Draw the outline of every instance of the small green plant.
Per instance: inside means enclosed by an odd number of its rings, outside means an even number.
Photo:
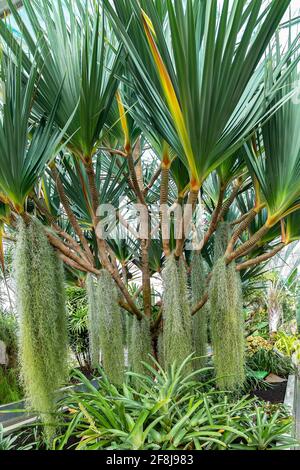
[[[4,430],[2,425],[0,423],[0,451],[9,450],[7,451],[16,450],[24,451],[27,450],[37,450],[41,447],[45,448],[45,444],[39,430],[37,426],[29,426],[21,431],[16,431],[4,437]]]
[[[122,387],[116,387],[109,381],[104,373],[97,389],[83,375],[76,371],[76,376],[86,384],[87,392],[72,393],[59,404],[68,410],[65,414],[66,423],[64,431],[54,441],[53,448],[57,450],[70,448],[78,450],[188,450],[209,450],[232,449],[241,445],[248,449],[273,448],[276,442],[283,444],[291,443],[283,436],[292,426],[292,420],[280,406],[276,408],[275,415],[271,409],[266,414],[266,422],[275,432],[272,439],[266,438],[263,445],[261,439],[254,440],[254,433],[261,434],[261,428],[256,429],[254,420],[256,415],[255,400],[244,397],[234,401],[231,395],[216,391],[210,379],[206,382],[204,377],[212,369],[204,368],[187,375],[185,370],[194,368],[191,364],[187,369],[187,362],[194,362],[190,356],[181,365],[175,363],[165,370],[153,359],[153,366],[145,362],[146,374],[127,373]],[[194,378],[201,377],[201,382]],[[252,421],[252,427],[248,424]],[[258,426],[262,425],[257,421]]]
[[[16,441],[17,440],[17,436],[13,436],[7,435],[9,436],[4,436],[4,430],[2,424],[0,424],[0,451],[9,451],[15,449]]]
[[[0,405],[18,401],[23,398],[23,393],[20,385],[18,379],[18,373],[17,369],[5,368],[0,366]]]
[[[80,287],[75,287],[67,287],[66,291],[68,320],[69,341],[71,349],[75,356],[79,365],[83,369],[91,369],[91,363],[89,347],[89,333],[87,324],[88,322],[88,302],[86,290]]]
[[[17,321],[15,315],[8,313],[0,311],[0,340],[4,342],[6,346],[6,350],[8,357],[8,367],[16,367],[17,363],[18,346],[17,345],[18,342],[17,337]]]
[[[300,350],[300,337],[296,335],[289,335],[282,331],[281,331],[276,334],[276,340],[274,346],[275,350],[276,349],[283,354],[287,356],[292,357],[294,353]]]
[[[254,354],[247,358],[247,366],[251,368],[252,370],[257,371],[257,370],[266,371],[270,373],[273,373],[281,377],[286,377],[293,372],[293,367],[290,358],[281,355],[277,352],[273,350],[266,350],[261,348]]]
[[[297,440],[291,437],[292,423],[291,416],[287,415],[282,408],[277,409],[274,413],[269,413],[265,406],[256,406],[253,414],[246,414],[243,421],[243,429],[247,437],[247,444],[240,443],[231,445],[231,449],[248,450],[268,450],[266,449],[277,450],[288,449],[298,444]]]

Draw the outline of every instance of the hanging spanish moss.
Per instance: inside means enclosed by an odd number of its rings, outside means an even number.
[[[226,266],[224,257],[221,257],[215,264],[212,275],[209,292],[210,300],[210,313],[212,342],[217,382],[218,388],[223,389],[234,390],[243,384],[244,380],[244,348],[243,317],[241,293],[241,282],[239,276],[236,272],[234,263]]]
[[[88,320],[89,342],[89,347],[92,367],[95,368],[99,365],[100,355],[100,322],[98,294],[97,285],[94,283],[93,276],[89,273],[86,279],[86,284],[88,299]]]
[[[98,295],[100,322],[100,341],[103,365],[105,372],[112,383],[117,384],[121,384],[123,381],[124,367],[124,356],[122,324],[120,307],[118,303],[118,292],[110,274],[106,270],[102,270],[98,282]]]
[[[165,368],[164,353],[163,347],[164,349],[163,342],[163,330],[161,329],[158,335],[157,342],[157,351],[158,361],[162,368]]]
[[[129,365],[132,372],[141,374],[145,374],[147,370],[141,362],[149,363],[149,356],[151,353],[151,344],[150,323],[149,319],[145,317],[140,321],[135,315],[132,319],[131,332],[131,337],[129,347]]]
[[[218,226],[216,232],[215,231],[214,246],[214,263],[221,257],[223,256],[226,250],[227,246],[230,236],[230,228],[229,224],[225,222],[221,222]]]
[[[182,259],[177,263],[174,256],[169,256],[166,263],[163,273],[164,288],[163,303],[163,318],[164,322],[163,341],[163,352],[165,367],[168,367],[176,361],[180,365],[192,351],[191,314],[189,304],[189,298],[188,294],[186,270]]]
[[[39,221],[32,219],[27,226],[24,222],[20,223],[15,256],[15,270],[18,307],[18,314],[20,323],[19,346],[19,358],[22,382],[27,399],[32,407],[39,412],[42,420],[46,424],[45,431],[47,438],[53,436],[56,423],[53,414],[55,409],[54,398],[56,390],[63,384],[67,377],[68,350],[66,317],[63,278],[63,267],[49,243],[42,225]]]
[[[193,347],[197,358],[194,365],[196,370],[201,368],[205,365],[207,352],[208,334],[208,317],[209,303],[207,302],[193,317],[192,321],[193,329],[192,327],[193,335]],[[206,279],[207,273],[207,268],[201,254],[194,253],[191,262],[191,289],[192,305],[197,304],[202,298],[206,292],[207,288],[207,283]]]

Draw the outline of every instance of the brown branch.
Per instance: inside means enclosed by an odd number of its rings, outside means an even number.
[[[107,252],[107,244],[105,240],[99,234],[99,230],[101,233],[101,226],[99,223],[99,219],[97,216],[97,210],[99,205],[99,201],[98,192],[96,186],[95,175],[93,166],[92,159],[85,159],[85,167],[87,172],[90,191],[92,199],[92,204],[93,212],[92,216],[94,228],[96,235],[97,242],[99,254],[99,258],[102,265],[111,275],[114,280],[125,298],[131,310],[131,313],[136,315],[140,319],[142,319],[142,315],[140,311],[135,304],[128,291],[120,276],[118,271],[111,263],[108,257]]]
[[[143,192],[141,190],[136,173],[134,161],[132,153],[130,152],[127,157],[128,161],[128,166],[134,191],[136,195],[138,200],[141,204],[146,205],[146,204]]]
[[[96,185],[95,175],[93,166],[93,162],[92,158],[88,158],[84,160],[84,164],[88,179],[92,203],[92,207],[93,215],[92,213],[93,221],[94,222],[96,221],[95,220],[97,212],[99,205],[99,200],[98,191]]]
[[[257,257],[246,261],[238,265],[237,265],[236,269],[237,271],[241,271],[247,269],[252,266],[262,263],[270,259],[283,249],[286,246],[285,243],[280,243],[271,251],[262,255],[258,256]]]
[[[65,255],[60,251],[57,248],[57,252],[59,257],[64,263],[77,270],[79,270],[85,272],[89,272],[88,270],[78,264],[73,260]]]
[[[99,274],[99,270],[96,269],[92,264],[87,262],[81,258],[73,252],[71,247],[70,246],[66,246],[60,239],[46,230],[48,239],[52,246],[58,250],[67,257],[71,259],[77,263],[84,271],[90,272],[95,274]]]
[[[169,236],[165,237],[165,230],[168,229],[168,221],[169,220],[165,221],[166,215],[163,210],[167,207],[168,198],[169,178],[169,162],[166,166],[162,163],[161,169],[161,173],[162,177],[161,176],[160,197],[160,221],[162,237],[162,243],[163,251],[166,257],[170,255]]]
[[[47,208],[42,205],[36,196],[37,195],[33,195],[33,199],[35,203],[36,206],[41,214],[44,215],[47,221],[52,227],[55,231],[56,233],[69,242],[69,243],[76,252],[84,259],[89,262],[91,261],[87,258],[87,257],[86,253],[82,250],[79,244],[66,232],[56,223],[56,219],[55,218],[47,209]]]
[[[230,255],[233,251],[235,243],[236,243],[240,236],[248,227],[255,218],[257,214],[257,212],[254,208],[250,210],[248,215],[247,216],[237,228],[234,232],[230,240],[229,241],[226,251],[226,256],[230,256]]]
[[[204,247],[207,243],[211,236],[215,231],[217,227],[217,225],[222,208],[223,201],[226,188],[221,186],[217,204],[212,216],[209,227],[206,233],[205,234],[203,239],[200,244],[199,250],[196,250],[200,252],[201,252]]]
[[[187,234],[188,228],[191,222],[193,212],[194,212],[199,192],[200,189],[190,189],[188,200],[184,210],[183,219],[181,223],[180,231],[181,237],[177,239],[176,244],[175,252],[175,256],[178,260],[182,254],[184,246],[185,239]]]
[[[159,167],[156,171],[148,185],[145,188],[143,192],[144,192],[144,196],[148,196],[147,195],[149,191],[153,186],[159,177],[161,173],[161,167]]]
[[[246,269],[250,267],[264,262],[267,261],[273,257],[279,252],[286,246],[284,243],[279,243],[273,250],[269,252],[252,259],[246,261],[236,266],[236,271],[238,272]],[[191,314],[194,315],[205,305],[209,298],[209,296],[207,292],[200,300],[192,309],[192,310]],[[208,284],[211,278],[211,274],[207,277],[207,282]],[[226,264],[229,264],[231,261],[228,259],[226,259]]]
[[[208,293],[206,293],[194,307],[193,307],[191,312],[192,316],[196,314],[207,302],[208,300]]]
[[[136,172],[135,161],[136,163],[138,157],[136,153],[140,151],[140,146],[138,142],[135,149],[135,153],[134,157],[131,151],[128,154],[128,166],[135,193],[140,204],[144,206],[147,212],[147,219],[146,221],[142,214],[141,220],[141,224],[147,227],[147,238],[141,239],[141,250],[142,272],[143,295],[144,311],[145,315],[149,317],[151,316],[151,284],[150,280],[149,257],[150,235],[149,212],[144,196],[141,179],[141,175],[138,176]]]
[[[240,224],[248,217],[250,213],[253,209],[251,209],[251,210],[244,214],[240,217],[234,221],[229,224],[232,226],[232,227]]]
[[[260,228],[257,232],[244,243],[233,252],[230,253],[232,254],[226,255],[226,260],[228,263],[237,258],[245,255],[245,253],[250,251],[249,250],[253,247],[255,247],[262,237],[269,231],[269,227],[265,225],[264,226]]]
[[[224,203],[221,210],[219,215],[218,220],[222,219],[226,214],[230,208],[236,197],[241,187],[242,183],[239,179],[238,182],[235,184],[231,193]]]
[[[122,157],[123,158],[127,158],[127,154],[126,153],[121,151],[117,149],[105,148],[100,148],[100,150],[108,153],[112,155],[117,155]]]
[[[142,169],[141,150],[141,140],[139,137],[134,148],[132,155],[134,161],[135,167],[134,165],[136,175],[137,177],[138,184],[141,192],[144,193],[144,188],[143,173]]]
[[[77,173],[78,174],[82,190],[84,199],[86,203],[88,209],[91,214],[92,212],[91,203],[90,199],[86,185],[86,182],[83,175],[82,170],[79,163],[79,159],[75,158],[74,161]]]
[[[75,232],[79,238],[86,253],[89,260],[91,261],[93,260],[93,256],[90,249],[87,241],[79,224],[73,211],[72,210],[62,182],[57,169],[54,164],[51,168],[51,172],[56,185],[60,200],[66,212],[68,218]]]
[[[133,314],[134,314],[131,308],[127,302],[122,299],[119,299],[118,304],[119,302],[120,307],[124,309],[129,313],[132,315]]]
[[[118,272],[110,263],[106,253],[105,241],[98,238],[100,249],[101,249],[100,260],[105,269],[109,272],[114,280],[118,286],[121,292],[125,298],[131,310],[131,313],[135,314],[141,321],[142,315],[140,311],[135,304],[129,293]]]

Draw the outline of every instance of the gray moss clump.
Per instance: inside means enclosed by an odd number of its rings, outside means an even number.
[[[28,225],[21,221],[19,227],[14,264],[16,284],[19,325],[19,357],[21,381],[29,404],[40,414],[42,420],[46,424],[45,431],[48,438],[54,435],[56,423],[54,416],[55,407],[54,400],[56,390],[60,388],[67,379],[68,371],[68,346],[67,323],[65,306],[63,265],[49,243],[43,225],[33,218]]]
[[[135,315],[132,319],[131,328],[130,342],[129,347],[129,365],[132,372],[142,374],[148,373],[142,362],[149,363],[149,356],[151,353],[151,344],[150,323],[149,319],[145,317],[140,321]]]
[[[194,366],[196,370],[201,368],[206,365],[207,359],[205,356],[207,355],[208,331],[208,324],[209,302],[208,302],[192,317],[193,347],[197,358],[195,361]],[[203,297],[207,290],[206,281],[207,271],[207,267],[201,254],[194,253],[191,262],[191,291],[192,305],[196,305]]]
[[[88,274],[86,281],[86,285],[88,298],[88,320],[89,342],[89,347],[92,367],[95,368],[99,365],[100,357],[100,312],[99,305],[97,284],[95,283],[91,274]]]
[[[124,359],[123,336],[121,314],[121,310],[118,301],[118,292],[111,276],[107,271],[103,269],[98,280],[98,302],[100,326],[100,341],[103,367],[110,381],[115,384],[122,384],[124,376]]]
[[[239,275],[235,269],[235,263],[226,266],[224,257],[221,257],[215,264],[212,274],[209,291],[210,303],[210,315],[212,342],[217,383],[220,389],[234,390],[243,385],[245,379],[244,364],[244,341],[242,300],[241,283]]]
[[[192,352],[192,320],[190,308],[189,295],[187,284],[187,277],[184,262],[181,258],[177,264],[174,255],[168,257],[163,273],[164,292],[163,297],[163,352],[164,364],[166,368],[173,364],[176,361],[180,365]],[[191,366],[188,364],[187,369]]]

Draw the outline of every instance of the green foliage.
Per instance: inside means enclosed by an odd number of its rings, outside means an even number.
[[[254,391],[261,390],[265,390],[272,387],[271,386],[270,384],[264,380],[267,376],[269,372],[258,370],[253,370],[248,366],[246,364],[245,369],[245,380],[242,387],[239,391],[238,397],[241,394],[248,394]]]
[[[0,147],[1,151],[0,182],[1,191],[5,193],[17,206],[22,207],[27,196],[43,172],[47,163],[51,160],[69,123],[67,118],[61,127],[65,129],[61,133],[58,128],[54,129],[54,117],[57,109],[60,86],[57,87],[54,97],[47,113],[48,119],[43,116],[38,126],[32,126],[31,119],[31,112],[37,84],[37,69],[34,63],[28,71],[28,78],[24,77],[21,52],[15,62],[10,58],[2,61],[2,79],[5,83],[2,113],[0,125]],[[29,129],[31,125],[31,135],[29,140]]]
[[[20,321],[20,338],[19,351],[22,382],[26,396],[33,408],[39,412],[43,421],[48,424],[45,431],[49,438],[53,433],[52,426],[54,422],[51,415],[54,410],[54,393],[63,383],[67,376],[67,355],[68,349],[63,274],[63,268],[60,261],[49,244],[43,227],[39,221],[32,219],[27,226],[24,222],[20,223],[16,248],[15,267],[16,284],[18,299],[18,314]]]
[[[15,447],[15,441],[17,440],[17,436],[13,436],[7,435],[9,436],[4,436],[4,432],[2,424],[0,424],[0,451],[6,451],[13,450]]]
[[[141,123],[157,133],[168,142],[196,180],[202,183],[211,172],[243,145],[243,140],[250,133],[265,111],[264,103],[266,95],[264,95],[265,71],[264,63],[261,59],[291,0],[271,1],[268,8],[262,8],[262,2],[254,0],[224,1],[175,1],[103,0],[117,34],[128,53],[128,66],[140,98],[136,113]],[[284,65],[288,59],[284,58],[276,70],[275,78],[285,74]],[[141,8],[145,11],[150,21],[142,21]],[[270,99],[274,94],[276,86],[268,90]],[[148,42],[145,38],[145,29],[148,34]],[[268,56],[268,63],[273,59]],[[273,52],[270,46],[270,57]]]
[[[197,357],[201,357],[195,363],[195,367],[198,369],[205,365],[206,361],[205,357],[207,354],[208,330],[207,320],[208,322],[209,305],[207,302],[202,309],[194,315],[192,320],[193,346]],[[207,271],[202,255],[194,253],[191,262],[191,288],[192,306],[198,303],[205,293],[207,288],[206,283],[207,283],[206,279]]]
[[[3,312],[0,312],[0,340],[4,342],[6,346],[6,350],[8,355],[9,361],[9,367],[13,367],[16,363],[17,353],[17,324],[16,317],[12,314],[7,313]]]
[[[226,266],[223,256],[215,263],[209,288],[210,292],[211,331],[217,382],[219,388],[223,388],[231,390],[235,390],[237,386],[242,386],[244,381],[244,348],[243,317],[240,280],[238,275],[235,270],[235,263]]]
[[[103,366],[106,373],[111,381],[116,384],[121,384],[123,380],[124,366],[124,353],[122,333],[122,328],[121,311],[118,302],[118,292],[110,274],[106,270],[102,270],[98,282],[98,304],[100,323],[100,341]]]
[[[164,290],[163,305],[163,317],[164,321],[163,338],[163,354],[165,367],[168,367],[176,361],[180,364],[192,353],[192,346],[191,315],[187,284],[187,277],[184,262],[181,258],[177,264],[174,255],[168,257],[163,273]]]
[[[260,370],[264,370],[277,375],[281,377],[287,377],[291,373],[293,373],[293,367],[290,358],[285,356],[281,356],[280,354],[273,350],[267,350],[260,348],[256,353],[251,356],[247,358],[247,366],[255,371]]]
[[[122,64],[116,51],[116,46],[114,38],[110,33],[110,27],[101,15],[101,8],[92,2],[85,9],[84,2],[70,2],[66,9],[62,0],[54,3],[41,1],[33,2],[29,0],[23,2],[26,13],[26,21],[10,1],[10,8],[13,16],[22,34],[22,41],[17,44],[13,32],[4,25],[0,25],[0,33],[4,41],[18,56],[23,48],[26,52],[26,59],[22,61],[27,74],[30,70],[31,60],[35,58],[38,77],[38,92],[35,98],[37,111],[43,110],[49,113],[61,88],[61,94],[55,117],[55,121],[58,127],[66,133],[65,125],[71,116],[71,121],[67,136],[70,140],[70,147],[78,154],[82,156],[89,156],[93,154],[95,145],[106,122],[107,116],[118,86],[117,76],[121,70]],[[28,101],[32,100],[29,94]]]
[[[87,323],[88,313],[88,304],[87,293],[85,289],[78,287],[68,287],[66,290],[68,319],[69,341],[72,351],[75,355],[78,362],[81,368],[86,368],[90,369],[91,365],[89,349],[89,335]]]
[[[246,415],[245,417],[244,424],[247,429],[247,433],[248,441],[247,445],[241,443],[232,445],[232,448],[236,450],[266,450],[270,449],[275,450],[288,449],[298,443],[297,441],[291,437],[291,418],[280,408],[271,413],[264,404],[263,406],[255,406],[255,412],[251,415]]]
[[[100,313],[97,287],[94,282],[92,275],[88,274],[86,281],[87,294],[88,298],[88,318],[89,340],[89,347],[92,367],[96,368],[99,364],[100,356]]]
[[[44,446],[44,442],[37,434],[37,429],[28,428],[21,432],[20,431],[14,432],[8,435],[4,436],[4,430],[2,424],[0,424],[0,451],[21,450],[38,450],[41,445]]]
[[[142,362],[146,363],[149,362],[149,356],[151,353],[152,348],[151,345],[150,322],[148,318],[144,317],[139,321],[135,315],[132,319],[131,331],[130,332],[131,340],[129,346],[129,365],[131,370],[136,373],[145,373],[145,368]]]
[[[138,380],[138,388],[130,384],[130,375],[121,388],[117,388],[104,377],[99,382],[99,390],[90,384],[80,373],[76,373],[76,377],[83,381],[89,391],[75,393],[65,398],[60,405],[72,410],[72,414],[65,413],[66,429],[54,442],[54,449],[99,450],[210,450],[233,449],[243,445],[246,449],[274,448],[277,443],[287,447],[296,442],[285,434],[291,431],[292,420],[281,406],[264,411],[259,407],[259,415],[257,420],[257,409],[254,405],[255,401],[245,397],[234,402],[223,392],[216,392],[210,383],[195,381],[194,376],[205,376],[207,369],[196,371],[190,375],[186,375],[187,364],[192,358],[188,358],[181,366],[173,365],[164,371],[155,361],[153,366],[146,365],[149,374],[134,375]]]
[[[300,339],[299,335],[289,335],[282,331],[281,331],[276,334],[276,341],[273,347],[286,356],[292,357],[292,355],[300,350]]]
[[[0,366],[0,405],[3,404],[15,402],[20,400],[24,397],[20,386],[18,380],[18,373],[16,369],[8,369]]]

